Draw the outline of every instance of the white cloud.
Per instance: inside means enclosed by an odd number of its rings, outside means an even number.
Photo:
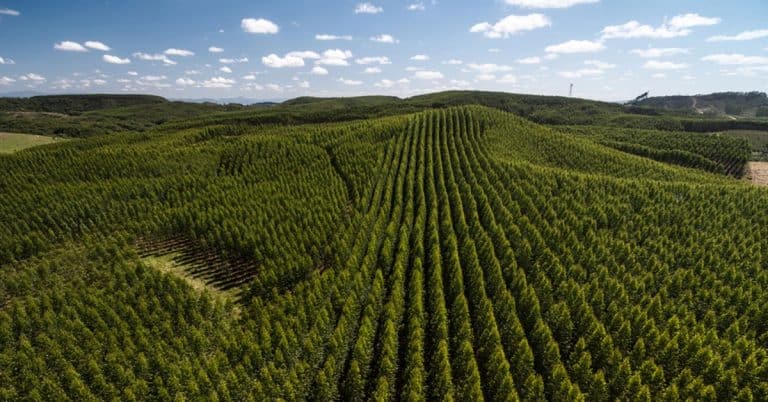
[[[418,54],[411,57],[410,60],[417,61],[426,61],[430,59],[431,58],[427,55],[422,54]]]
[[[541,59],[542,58],[538,57],[533,56],[535,57],[530,57],[518,59],[516,63],[523,64],[537,64],[541,63]]]
[[[526,8],[566,8],[581,4],[590,4],[599,2],[599,0],[505,0],[506,4]]]
[[[19,16],[20,14],[21,13],[17,11],[12,9],[4,8],[0,8],[0,15],[15,16]]]
[[[439,72],[435,71],[416,71],[413,76],[415,79],[424,80],[432,80],[441,79],[443,78],[443,74]]]
[[[650,48],[646,49],[634,49],[629,52],[635,54],[643,58],[657,58],[676,55],[679,54],[685,54],[689,53],[688,49],[680,48]]]
[[[111,48],[105,44],[101,42],[97,41],[86,41],[85,43],[85,47],[86,47],[97,50],[103,51],[107,51],[111,50]]]
[[[424,11],[427,9],[426,8],[423,2],[418,2],[420,3],[414,3],[407,6],[407,10],[412,11]]]
[[[498,80],[497,81],[498,83],[502,83],[513,84],[517,82],[517,77],[511,74],[506,74]]]
[[[314,63],[319,65],[340,66],[348,66],[349,64],[348,59],[352,58],[352,52],[348,50],[334,49],[329,49],[324,51],[321,58]]]
[[[447,65],[459,65],[463,64],[463,61],[461,60],[455,59],[451,59],[449,60],[443,61],[442,64]]]
[[[550,26],[551,22],[549,18],[542,14],[530,14],[524,16],[514,15],[510,15],[493,24],[486,22],[482,22],[474,25],[470,28],[470,32],[475,33],[482,33],[489,38],[505,38],[518,32],[527,31]]]
[[[139,52],[137,52],[133,54],[134,59],[135,58],[146,61],[161,61],[167,65],[176,65],[177,63],[169,58],[163,54],[150,54]]]
[[[64,41],[55,44],[54,47],[56,50],[76,52],[87,52],[87,49],[79,43],[71,41]]]
[[[678,15],[659,26],[655,28],[649,25],[645,25],[641,24],[637,21],[633,20],[621,25],[606,26],[601,32],[603,39],[620,38],[655,38],[659,39],[670,38],[690,35],[692,27],[714,25],[720,23],[720,18],[713,18],[703,17],[697,14],[688,14]]]
[[[126,58],[121,58],[117,56],[107,54],[102,56],[103,61],[104,61],[111,64],[128,64],[130,63],[130,59]]]
[[[133,71],[129,71],[126,73],[130,76],[137,76],[138,74],[137,72]]]
[[[211,79],[203,81],[201,85],[206,88],[232,88],[230,87],[237,82],[235,80],[222,77],[212,77]]]
[[[241,58],[220,58],[219,61],[220,63],[225,64],[243,63],[247,63],[249,61],[247,57],[243,57]]]
[[[287,68],[303,67],[305,64],[303,59],[299,57],[291,56],[286,56],[282,58],[277,55],[273,53],[269,55],[262,58],[262,63],[267,66],[273,68]]]
[[[310,83],[307,81],[301,81],[303,82],[299,82],[298,85],[301,88],[305,88],[303,89],[310,88]]]
[[[364,73],[369,74],[377,74],[382,72],[381,68],[377,67],[367,67],[364,71]]]
[[[224,49],[219,47],[213,46],[212,46],[208,48],[208,51],[211,53],[219,53],[224,52]]]
[[[20,76],[19,78],[23,81],[32,81],[38,83],[46,81],[46,78],[40,75],[33,73],[28,73],[28,74]]]
[[[0,57],[0,65],[11,65],[15,64],[14,60],[7,58]]]
[[[147,75],[149,76],[145,76],[141,77],[142,80],[151,82],[156,81],[160,81],[165,80],[168,78],[164,75],[158,76],[151,75]]]
[[[348,35],[342,35],[320,34],[316,34],[315,37],[316,40],[324,41],[341,40],[352,40],[352,36]]]
[[[9,85],[16,82],[16,80],[12,78],[5,76],[1,77],[0,78],[0,85]]]
[[[663,73],[655,73],[650,76],[653,78],[661,79],[659,78],[666,78],[667,76],[667,74]]]
[[[370,3],[366,2],[367,3],[360,3],[355,7],[354,14],[375,14],[383,12],[383,8],[379,6],[374,5]]]
[[[688,65],[684,63],[677,63],[666,61],[648,60],[642,67],[646,69],[657,70],[675,70],[684,69],[688,67]]]
[[[272,83],[268,84],[266,84],[266,88],[267,88],[275,92],[282,92],[283,90],[283,89],[280,85]]]
[[[307,59],[320,59],[321,55],[313,51],[292,51],[287,54],[287,56],[300,57],[298,58]]]
[[[475,77],[476,81],[491,81],[496,79],[496,76],[493,74],[480,74]]]
[[[241,20],[241,27],[244,32],[256,34],[277,34],[279,31],[279,27],[274,23],[268,20],[261,18],[256,19],[252,18],[245,18]]]
[[[410,83],[411,82],[407,78],[403,78],[396,81],[391,80],[387,79],[383,79],[380,81],[374,84],[375,87],[382,88],[390,88],[396,85],[397,84],[402,85],[406,85]]]
[[[605,49],[605,47],[603,43],[599,41],[579,40],[570,40],[559,44],[546,47],[545,50],[547,53],[562,54],[589,53],[601,51]]]
[[[686,13],[688,14],[678,15],[669,20],[667,24],[673,29],[678,30],[682,29],[695,27],[700,26],[709,26],[719,24],[722,20],[719,18],[712,18],[700,16],[699,14],[693,13]]]
[[[513,70],[513,67],[506,65],[501,65],[490,63],[481,64],[473,63],[468,64],[468,70],[464,71],[470,71],[477,72],[483,74],[489,74],[499,72],[504,72]]]
[[[740,54],[712,54],[714,55],[709,55],[702,58],[703,61],[708,61],[715,62],[722,65],[768,65],[768,57],[758,56],[747,56]]]
[[[426,68],[420,67],[409,66],[405,68],[405,71],[411,72],[420,71],[424,71],[425,69]]]
[[[219,72],[220,71],[224,73],[232,73],[232,69],[226,66],[223,66],[219,68]]]
[[[370,37],[370,40],[376,42],[381,43],[396,44],[400,42],[399,40],[388,34],[381,34],[381,35]]]
[[[488,51],[490,53],[500,53],[501,51],[501,49],[495,48],[489,48]]]
[[[187,78],[183,77],[176,79],[175,83],[180,86],[190,86],[195,84],[196,83],[194,80]]]
[[[107,83],[107,81],[102,79],[94,79],[92,82],[97,85],[103,85]]]
[[[600,69],[590,68],[587,68],[574,71],[566,71],[560,72],[557,74],[565,78],[579,78],[587,76],[596,76],[604,74],[604,71]]]
[[[328,74],[328,70],[324,68],[319,66],[314,66],[310,73],[310,74],[317,75],[326,75]]]
[[[248,81],[252,81],[256,80],[256,75],[254,74],[249,74],[244,76],[241,78]]]
[[[584,65],[592,66],[598,69],[611,69],[616,67],[616,65],[596,60],[588,60],[584,61]]]
[[[768,29],[763,29],[759,30],[745,31],[735,35],[731,36],[723,35],[719,35],[713,36],[707,39],[708,42],[735,41],[744,41],[758,39],[768,37]]]
[[[356,80],[345,79],[342,77],[338,79],[338,82],[340,82],[345,85],[355,86],[363,84],[362,83],[362,81]]]
[[[164,53],[166,55],[172,56],[189,57],[194,55],[195,53],[191,51],[183,49],[171,48],[167,49]]]
[[[382,65],[386,65],[391,64],[391,63],[388,57],[384,56],[379,56],[375,57],[365,57],[356,59],[355,63],[362,65],[378,64]]]

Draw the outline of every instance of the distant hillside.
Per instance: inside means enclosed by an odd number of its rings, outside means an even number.
[[[744,117],[768,117],[768,96],[762,92],[725,92],[705,95],[652,97],[641,101],[636,105],[669,111],[700,114],[704,115]]]
[[[74,115],[89,111],[129,106],[162,104],[168,102],[165,98],[149,95],[124,95],[102,94],[89,94],[85,95],[57,95],[35,96],[28,98],[0,98],[0,111],[13,112],[34,112],[57,113]]]

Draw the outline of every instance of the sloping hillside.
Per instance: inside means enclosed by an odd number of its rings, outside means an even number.
[[[662,110],[716,116],[751,117],[768,117],[768,96],[762,92],[725,92],[705,95],[652,97],[639,102],[638,105]]]

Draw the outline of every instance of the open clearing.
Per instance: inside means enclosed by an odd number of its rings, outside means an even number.
[[[24,149],[55,142],[64,141],[62,138],[30,134],[8,133],[0,132],[0,154],[10,154]]]
[[[753,161],[748,163],[747,168],[747,173],[746,177],[753,183],[757,185],[761,185],[765,186],[768,185],[768,162],[761,162]]]

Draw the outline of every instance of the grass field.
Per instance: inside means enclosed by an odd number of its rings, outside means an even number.
[[[60,138],[29,134],[7,133],[0,132],[0,154],[10,154],[24,149],[59,141],[64,140]]]

